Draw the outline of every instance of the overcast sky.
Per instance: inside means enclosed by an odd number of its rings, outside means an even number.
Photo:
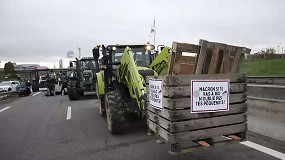
[[[156,22],[156,44],[162,44],[170,46],[173,41],[187,42],[197,44],[200,39],[205,39],[211,41],[215,41],[248,47],[254,50],[260,49],[264,47],[277,47],[278,42],[285,47],[285,0],[279,0],[183,0],[185,1],[174,0],[89,0],[0,0],[0,58],[3,68],[3,61],[10,61],[24,63],[40,63],[51,67],[55,61],[58,67],[58,59],[66,57],[66,52],[72,50],[77,54],[78,52],[77,47],[81,47],[83,56],[91,56],[91,50],[96,44],[133,43],[145,43],[153,39],[148,37],[155,14]]]

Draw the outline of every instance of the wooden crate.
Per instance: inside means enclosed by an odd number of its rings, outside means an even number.
[[[191,44],[187,43],[173,42],[172,47],[172,53],[170,65],[168,73],[169,75],[188,74],[207,74],[230,73],[239,73],[240,64],[244,58],[244,54],[249,54],[251,50],[245,47],[241,47],[214,42],[210,42],[205,40],[200,40],[199,45]],[[181,55],[183,52],[192,53],[196,54],[196,57],[189,57]],[[185,60],[189,62],[191,63],[185,63]]]
[[[179,75],[168,75],[155,77],[163,80],[163,110],[158,110],[147,104],[147,114],[148,116],[147,121],[150,131],[155,133],[159,137],[171,145],[171,153],[180,153],[190,148],[194,148],[200,146],[210,146],[222,142],[231,142],[234,140],[245,140],[245,133],[247,129],[246,118],[247,105],[246,104],[246,75],[239,73],[229,73],[227,74],[219,74]],[[191,80],[197,80],[197,79],[201,80],[208,79],[230,79],[230,84],[229,111],[206,113],[190,113],[191,101]]]

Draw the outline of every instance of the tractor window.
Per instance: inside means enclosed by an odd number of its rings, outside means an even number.
[[[120,61],[122,57],[123,53],[115,53],[115,56],[113,56],[113,62],[120,62]]]
[[[93,70],[96,69],[96,65],[94,60],[82,60],[84,61],[80,61],[80,65],[81,63],[80,68],[84,70],[87,69]]]
[[[135,60],[137,65],[140,66],[148,66],[150,63],[150,51],[147,51],[143,48],[145,47],[134,47],[130,46],[134,55],[133,56],[134,60]],[[124,51],[126,49],[124,48],[119,48],[119,46],[114,54],[113,52],[112,61],[113,62],[120,62]],[[116,68],[115,65],[114,68]]]
[[[134,54],[134,59],[136,62],[138,66],[148,66],[150,63],[150,51],[147,51],[143,48],[132,48],[132,50]]]
[[[135,52],[133,56],[134,56],[134,60],[135,60],[137,65],[140,66],[144,66],[143,61],[143,53],[141,52]]]

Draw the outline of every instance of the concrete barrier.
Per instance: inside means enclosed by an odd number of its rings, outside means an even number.
[[[248,76],[247,79],[248,79],[248,83],[264,84],[272,84],[281,85],[285,85],[285,76]]]
[[[285,86],[270,85],[266,85],[248,84],[248,93],[247,91],[248,97],[248,130],[254,132],[282,141],[283,141],[285,145]]]
[[[285,100],[285,86],[275,85],[268,85],[252,84],[248,84],[247,87],[247,94],[248,96],[264,98],[272,99]]]
[[[17,97],[18,95],[18,93],[16,92],[0,92],[0,101],[3,100],[8,99],[13,97]]]

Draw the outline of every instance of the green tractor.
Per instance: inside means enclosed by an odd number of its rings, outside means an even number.
[[[171,49],[169,47],[165,47],[160,54],[154,54],[154,46],[149,44],[146,45],[113,45],[98,47],[93,49],[93,56],[96,62],[99,58],[99,52],[101,51],[103,55],[102,59],[100,60],[101,64],[101,71],[96,74],[96,90],[99,102],[99,112],[103,117],[107,117],[108,127],[109,131],[113,134],[122,132],[123,127],[123,123],[125,120],[126,113],[134,113],[141,117],[146,117],[146,111],[145,100],[147,93],[146,76],[155,76],[167,73],[168,65],[170,58]]]
[[[80,99],[80,96],[84,96],[84,92],[95,92],[95,77],[96,71],[97,73],[99,69],[98,66],[98,61],[96,61],[91,57],[85,57],[78,60],[74,61],[70,63],[70,68],[71,70],[69,74],[67,86],[67,93],[70,100],[76,100]],[[73,64],[75,64],[75,68],[74,66]]]

